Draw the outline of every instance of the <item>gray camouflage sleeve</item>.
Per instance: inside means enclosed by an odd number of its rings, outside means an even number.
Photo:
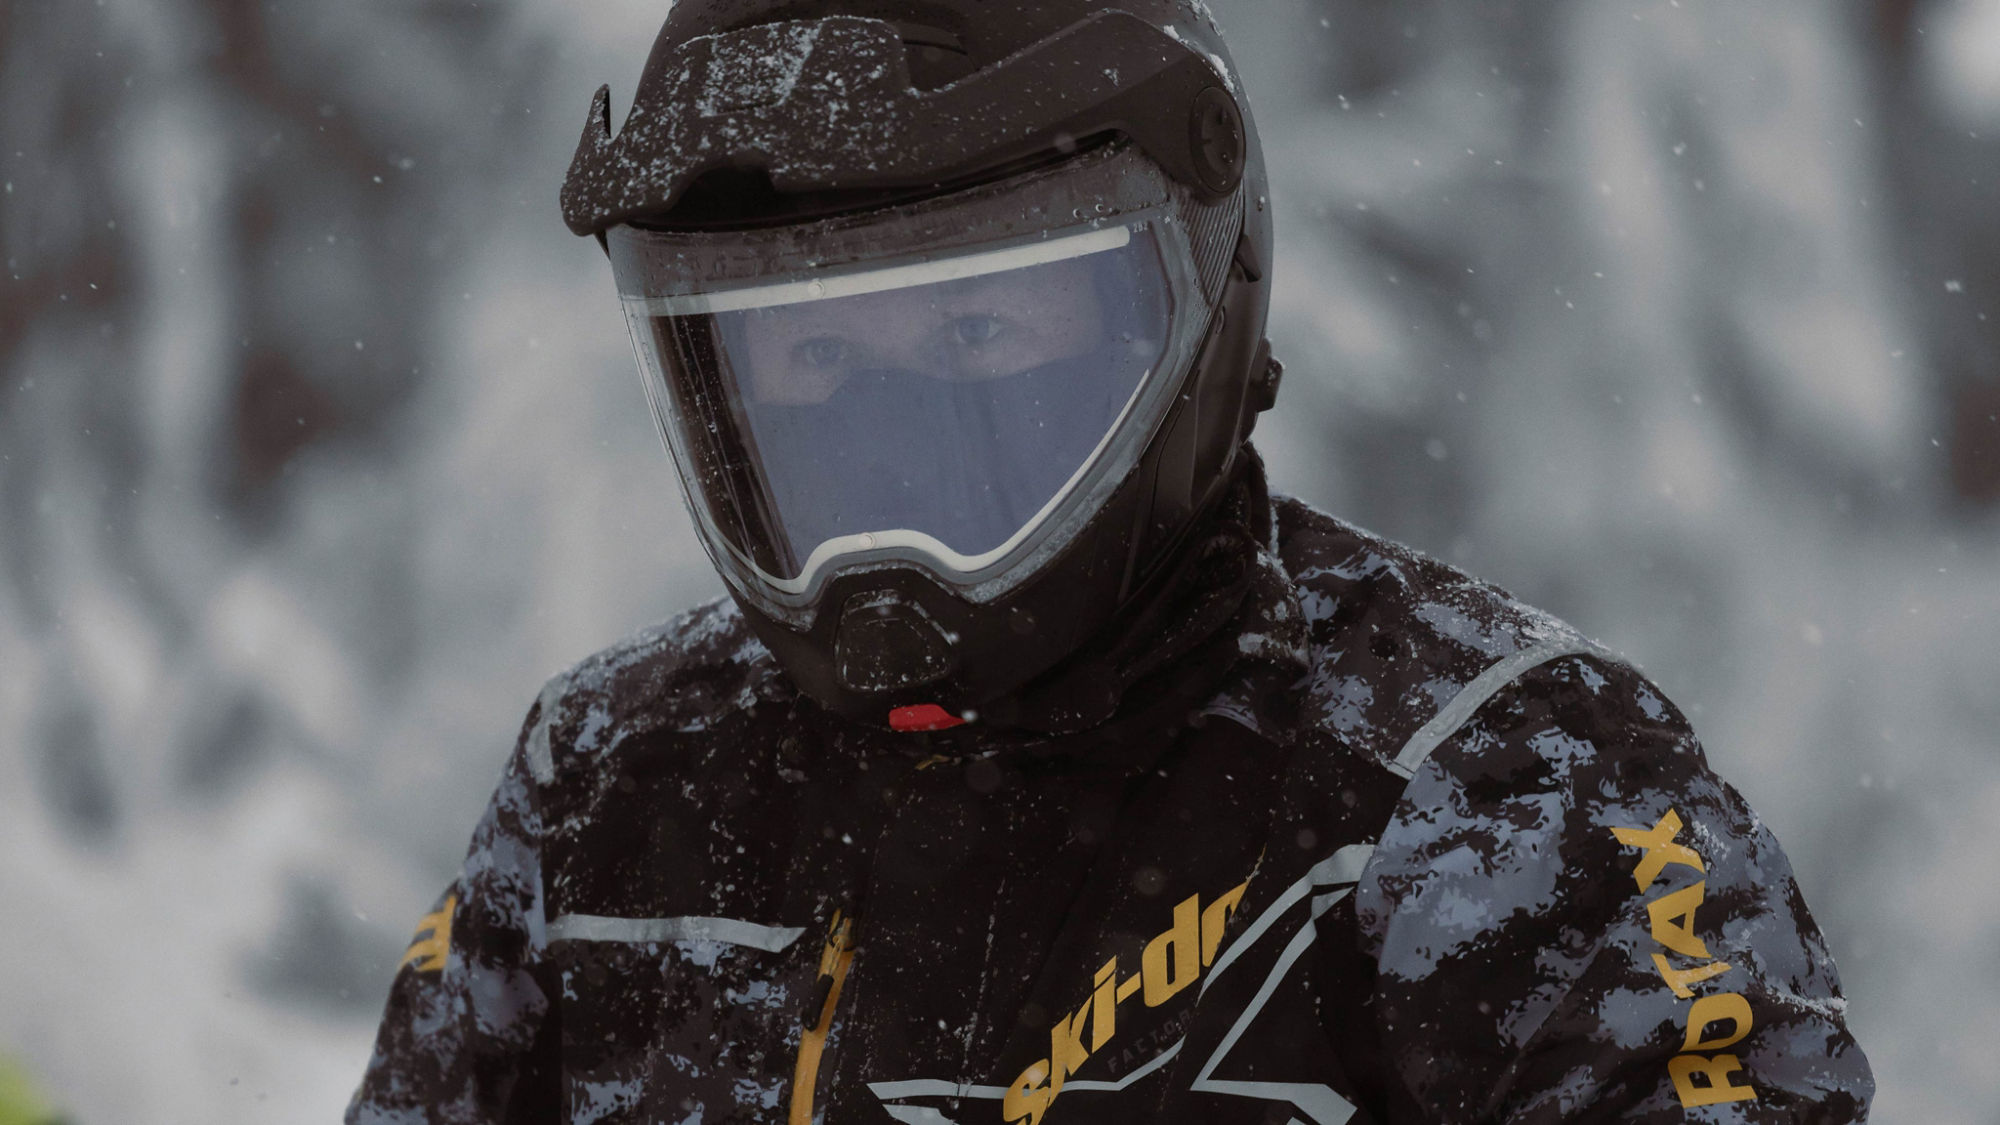
[[[1864,1120],[1873,1085],[1867,1062],[1847,1028],[1835,967],[1776,841],[1736,792],[1714,775],[1681,715],[1634,670],[1597,658],[1572,658],[1545,666],[1496,696],[1420,769],[1404,794],[1356,894],[1360,941],[1378,969],[1371,1014],[1396,1076],[1425,1121],[1855,1122]]]
[[[545,924],[540,845],[542,828],[535,784],[526,764],[523,746],[540,717],[531,711],[527,728],[476,830],[462,872],[421,922],[396,974],[368,1069],[347,1111],[346,1125],[477,1125],[556,1120],[554,1075],[548,1062],[555,1034],[548,998],[552,991],[544,976]]]

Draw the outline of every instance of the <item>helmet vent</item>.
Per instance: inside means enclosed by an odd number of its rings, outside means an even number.
[[[893,591],[857,595],[846,604],[835,635],[835,659],[841,684],[852,692],[873,693],[907,690],[935,682],[948,676],[957,667],[950,640],[920,607]]]
[[[902,21],[895,21],[894,25],[897,29],[903,42],[908,46],[929,48],[963,55],[967,51],[959,36],[951,32],[936,28]]]
[[[911,87],[920,90],[931,90],[954,83],[972,74],[977,68],[977,62],[970,55],[962,39],[957,34],[932,26],[902,21],[893,21],[906,49]]]

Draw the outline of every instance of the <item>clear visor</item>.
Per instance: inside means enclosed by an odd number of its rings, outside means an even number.
[[[955,586],[976,586],[1031,549],[1085,493],[1102,493],[1128,470],[1157,417],[1169,371],[1188,347],[1175,315],[1191,299],[1192,267],[1178,229],[1158,212],[1020,241],[968,246],[960,252],[693,292],[626,293],[625,306],[652,403],[679,467],[689,501],[717,558],[780,602],[802,604],[836,562],[900,559],[919,563]],[[627,242],[673,236],[619,227],[611,237]]]

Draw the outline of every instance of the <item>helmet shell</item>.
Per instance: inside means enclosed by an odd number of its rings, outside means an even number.
[[[1191,3],[1153,3],[1111,8],[1085,3],[782,3],[725,1],[676,4],[652,51],[623,131],[612,132],[608,88],[598,90],[562,193],[565,221],[578,234],[595,234],[618,222],[702,221],[703,215],[677,214],[691,186],[710,174],[767,181],[770,206],[744,220],[787,221],[809,205],[832,211],[989,180],[1115,134],[1126,137],[1208,203],[1227,197],[1249,174],[1262,181],[1255,139],[1221,40],[1202,8]]]

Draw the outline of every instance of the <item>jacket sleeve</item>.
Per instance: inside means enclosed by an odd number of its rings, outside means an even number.
[[[542,826],[537,790],[526,761],[528,735],[540,720],[538,705],[473,836],[462,872],[420,922],[398,969],[367,1071],[347,1110],[346,1125],[494,1125],[557,1121],[555,1057],[559,1039],[550,1000],[556,993],[544,959],[545,927],[541,848]]]
[[[1847,1028],[1837,972],[1777,843],[1736,792],[1714,775],[1681,716],[1636,671],[1592,657],[1552,662],[1495,696],[1415,773],[1356,892],[1360,940],[1377,967],[1370,1017],[1411,1121],[1600,1122],[1856,1122],[1864,1120],[1873,1085],[1866,1060]]]

